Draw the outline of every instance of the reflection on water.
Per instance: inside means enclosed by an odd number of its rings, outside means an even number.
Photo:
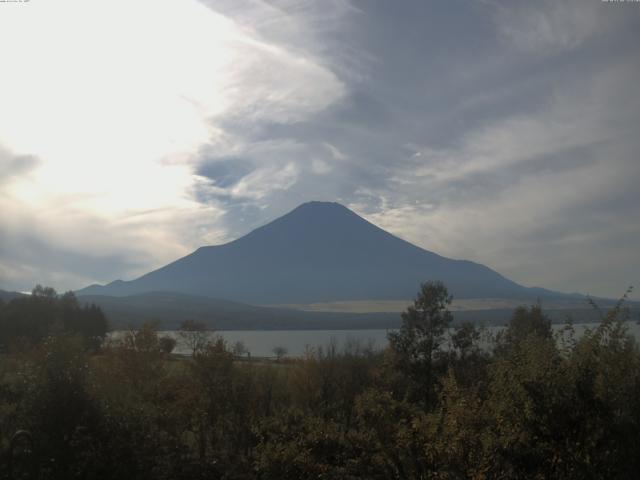
[[[308,347],[326,346],[333,342],[340,348],[348,342],[358,342],[363,346],[370,346],[375,349],[383,349],[387,343],[387,330],[381,329],[371,329],[369,330],[294,330],[262,331],[256,330],[211,332],[210,335],[221,335],[225,340],[230,348],[237,342],[242,342],[250,354],[255,357],[274,357],[273,348],[278,347],[285,347],[288,356],[301,356]],[[159,336],[170,336],[176,339],[178,343],[174,352],[180,354],[189,354],[190,350],[181,340],[180,336],[174,331],[159,332]],[[505,327],[486,327],[481,342],[486,346],[490,344],[492,337]],[[584,324],[575,324],[574,328],[577,337],[581,336],[587,328],[592,329],[596,327],[597,323],[586,323]],[[639,339],[640,335],[640,325],[635,322],[627,322],[629,332]],[[122,335],[124,331],[117,331],[110,334],[111,338],[117,338]],[[565,325],[553,325],[554,330],[560,331]]]

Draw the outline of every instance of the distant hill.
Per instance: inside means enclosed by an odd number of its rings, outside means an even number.
[[[157,291],[165,291],[218,298],[253,304],[291,304],[364,299],[375,300],[412,299],[422,282],[431,279],[442,280],[456,298],[516,298],[531,302],[537,298],[560,298],[569,296],[538,288],[527,288],[508,279],[486,266],[466,260],[453,260],[415,246],[375,226],[340,204],[323,202],[310,202],[232,242],[223,245],[202,247],[185,257],[131,281],[118,280],[104,286],[94,285],[78,291],[78,295],[126,296]]]
[[[26,296],[25,294],[18,292],[0,290],[0,300],[7,302],[14,299],[14,298],[18,298]]]

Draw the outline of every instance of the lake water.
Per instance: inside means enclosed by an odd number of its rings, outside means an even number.
[[[356,341],[363,345],[370,345],[375,349],[383,349],[387,344],[387,334],[389,330],[379,329],[372,329],[368,330],[302,330],[256,331],[249,330],[239,331],[219,331],[211,335],[221,335],[225,340],[230,348],[239,340],[254,357],[274,357],[273,348],[278,347],[285,347],[288,356],[301,356],[308,347],[326,346],[333,342],[340,348],[348,342]],[[170,336],[179,341],[174,353],[181,354],[190,354],[188,347],[181,340],[175,331],[159,332],[159,336]],[[489,336],[493,335],[505,327],[486,327],[482,343],[487,344]],[[640,339],[640,325],[635,322],[627,322],[629,332],[634,335],[636,339]],[[574,328],[578,336],[582,334],[586,328],[594,329],[597,323],[586,323],[584,324],[575,324]],[[561,329],[565,326],[561,325],[552,325],[556,331]],[[122,332],[113,332],[114,337]]]

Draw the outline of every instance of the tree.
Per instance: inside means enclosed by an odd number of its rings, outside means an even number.
[[[395,370],[406,375],[415,383],[424,399],[428,401],[432,396],[432,385],[434,381],[433,365],[444,339],[444,335],[452,320],[452,315],[448,308],[452,301],[452,297],[442,282],[436,281],[429,281],[422,284],[414,303],[402,315],[402,325],[399,331],[388,333],[389,345]]]
[[[31,358],[33,363],[32,375],[28,380],[28,388],[24,406],[29,429],[37,439],[35,455],[38,459],[48,459],[43,465],[40,478],[72,478],[74,468],[91,453],[91,444],[86,440],[100,430],[100,410],[99,403],[89,390],[89,361],[82,336],[64,333],[48,337],[33,353]]]
[[[130,331],[124,340],[126,345],[131,349],[137,352],[154,355],[160,352],[159,342],[158,344],[157,326],[155,322],[145,322],[139,329]]]
[[[38,285],[33,289],[32,295],[12,299],[2,310],[2,322],[0,322],[0,342],[6,345],[16,345],[39,344],[52,333],[65,331],[80,334],[86,346],[93,350],[97,350],[103,342],[107,331],[107,320],[101,309],[93,304],[81,306],[72,291],[59,296],[53,288]]]
[[[81,307],[76,296],[71,290],[60,296],[57,302],[61,313],[60,320],[65,331],[74,332],[81,334],[87,344],[92,350],[96,350],[102,345],[108,329],[107,320],[101,309],[94,304],[86,305]]]
[[[239,357],[244,355],[244,354],[248,352],[248,350],[246,346],[243,341],[237,340],[234,344],[232,348],[232,351],[234,355]]]
[[[277,346],[272,349],[272,351],[278,360],[276,361],[280,361],[286,354],[287,356],[288,350],[283,346]]]
[[[34,288],[31,293],[32,297],[36,297],[44,299],[53,300],[58,296],[56,290],[51,287],[44,287],[38,283]]]
[[[234,395],[237,391],[234,384],[235,377],[234,373],[233,354],[227,350],[223,337],[218,336],[195,353],[190,365],[196,381],[198,394],[194,401],[193,410],[196,415],[194,419],[196,433],[198,440],[198,456],[202,460],[209,455],[210,451],[220,445],[229,434],[233,430],[238,426],[232,419],[231,412],[237,407],[243,407],[235,400]]]
[[[456,327],[454,332],[451,338],[453,347],[458,351],[461,358],[465,358],[469,354],[477,347],[477,343],[480,338],[480,332],[472,322],[464,322]]]
[[[513,349],[519,349],[529,337],[534,337],[548,340],[552,338],[551,319],[543,313],[540,303],[529,307],[521,306],[517,307],[513,314],[507,327],[499,336],[497,340],[496,351],[497,354],[502,354]]]
[[[158,339],[159,348],[164,354],[168,355],[173,351],[176,346],[177,342],[175,338],[167,336],[163,336]]]
[[[191,351],[194,356],[205,348],[209,341],[209,336],[210,332],[206,324],[192,320],[186,320],[181,323],[178,333],[180,337],[186,345]]]

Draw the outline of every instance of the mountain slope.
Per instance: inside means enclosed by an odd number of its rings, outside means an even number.
[[[373,225],[345,207],[336,203],[310,202],[230,243],[200,248],[191,254],[132,281],[116,281],[104,286],[91,286],[79,291],[79,295],[93,294],[119,296],[155,291],[168,291],[221,298],[255,304],[305,303],[361,299],[406,299],[413,298],[421,282],[431,279],[442,280],[457,298],[536,298],[542,290],[525,288],[482,265],[468,261],[448,259],[410,244]]]

